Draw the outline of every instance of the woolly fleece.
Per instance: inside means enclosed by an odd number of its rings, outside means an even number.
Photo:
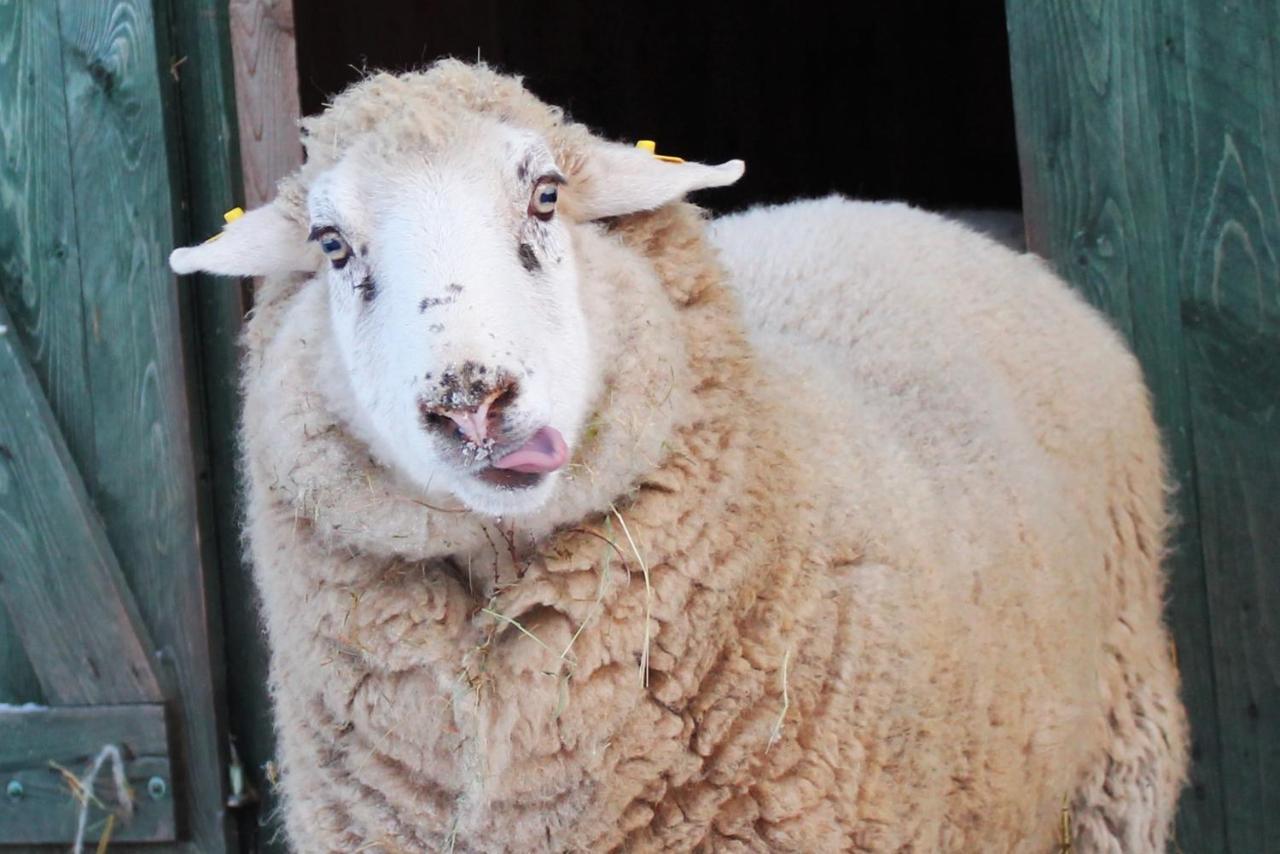
[[[1041,265],[951,223],[907,208],[828,200],[715,223],[736,290],[730,289],[700,212],[686,204],[573,228],[593,344],[604,366],[597,413],[551,503],[534,517],[499,521],[428,503],[350,437],[325,400],[338,361],[327,335],[326,290],[303,275],[266,281],[247,331],[243,449],[249,482],[248,535],[272,653],[271,674],[288,836],[296,851],[829,850],[1047,851],[1057,844],[1063,804],[1069,805],[1078,852],[1162,849],[1185,772],[1187,733],[1161,610],[1164,485],[1160,447],[1138,368],[1112,331]],[[425,146],[452,116],[483,112],[544,133],[570,178],[562,210],[571,218],[576,168],[592,138],[506,76],[449,61],[420,73],[368,78],[306,124],[309,164],[281,185],[280,200],[299,217],[308,182],[353,143],[371,138]]]

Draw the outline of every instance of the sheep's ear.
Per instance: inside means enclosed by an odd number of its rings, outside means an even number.
[[[262,276],[315,269],[318,259],[315,246],[307,242],[307,235],[302,226],[272,203],[249,212],[228,224],[218,236],[202,244],[173,250],[169,258],[170,267],[178,274],[187,274],[199,271],[228,276]]]
[[[655,209],[678,199],[695,190],[732,185],[744,174],[745,164],[740,160],[733,160],[714,166],[691,162],[673,162],[658,157],[646,149],[611,143],[592,145],[571,178],[575,212],[584,221]]]

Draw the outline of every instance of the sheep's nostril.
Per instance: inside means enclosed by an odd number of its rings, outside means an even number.
[[[477,402],[457,406],[453,398],[448,398],[449,404],[423,399],[418,403],[424,427],[452,439],[481,446],[491,445],[502,418],[503,411],[513,403],[517,394],[516,384],[512,381],[505,381],[495,386],[472,388],[472,396]]]
[[[517,388],[515,382],[509,382],[492,399],[489,405],[488,413],[490,420],[500,418],[504,411],[515,402],[517,394]]]
[[[419,405],[423,425],[428,429],[446,436],[462,435],[460,428],[452,419],[438,411],[430,408],[424,404]]]

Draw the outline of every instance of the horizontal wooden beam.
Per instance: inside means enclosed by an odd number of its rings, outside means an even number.
[[[76,836],[81,803],[73,791],[75,787],[70,777],[83,778],[104,748],[114,745],[123,759],[125,776],[133,798],[133,814],[126,820],[119,816],[111,823],[111,842],[158,842],[175,840],[174,795],[163,706],[158,704],[60,707],[0,706],[0,844],[70,844]],[[106,760],[94,781],[93,799],[89,799],[84,842],[97,842],[104,832],[111,814],[120,810],[110,760]]]
[[[79,704],[157,702],[163,699],[152,664],[152,647],[109,543],[45,398],[19,344],[7,311],[0,303],[0,544],[0,593],[37,676],[46,700],[58,704]]]

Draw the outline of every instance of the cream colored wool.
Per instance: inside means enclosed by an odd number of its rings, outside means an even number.
[[[1186,729],[1161,611],[1164,498],[1161,452],[1138,369],[1115,335],[1038,262],[916,210],[831,201],[714,226],[750,318],[751,340],[699,211],[685,204],[574,229],[593,346],[603,357],[598,413],[551,503],[534,518],[496,521],[427,502],[371,459],[327,407],[323,391],[338,368],[327,333],[326,291],[299,278],[267,281],[247,334],[243,446],[250,485],[249,538],[272,650],[271,674],[288,834],[298,852],[662,850],[1052,851],[1064,802],[1070,805],[1078,852],[1162,849],[1186,766]],[[575,155],[590,138],[504,76],[446,62],[420,74],[373,77],[344,94],[324,116],[307,121],[309,165],[280,189],[296,205],[312,177],[362,134],[429,141],[454,113],[492,113],[546,134],[571,180],[562,205],[571,217]],[[840,243],[815,245],[810,226],[825,217],[838,223]]]

